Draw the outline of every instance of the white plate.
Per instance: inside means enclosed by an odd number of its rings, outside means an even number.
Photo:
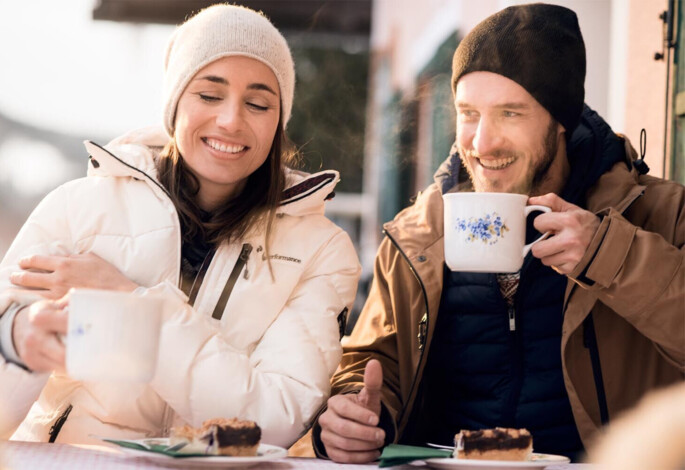
[[[567,457],[558,455],[533,453],[530,460],[524,461],[506,461],[484,460],[445,458],[435,458],[424,460],[432,468],[442,470],[503,470],[514,469],[518,470],[533,469],[538,470],[553,465],[561,465],[571,462]]]
[[[238,467],[250,467],[264,462],[281,459],[287,457],[287,450],[277,446],[265,444],[260,444],[257,452],[257,456],[245,457],[221,456],[215,456],[211,455],[198,457],[190,457],[176,458],[160,453],[146,451],[117,446],[116,449],[126,455],[148,460],[163,462],[165,466],[192,467],[219,467],[223,468]],[[146,445],[150,442],[157,444],[168,445],[168,438],[149,438],[132,441]]]

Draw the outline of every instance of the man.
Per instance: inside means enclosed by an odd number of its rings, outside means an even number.
[[[685,367],[685,191],[681,185],[640,174],[646,172],[626,138],[615,134],[595,112],[584,106],[585,50],[575,13],[563,7],[539,4],[509,7],[483,21],[461,42],[454,56],[452,83],[457,114],[455,152],[438,171],[433,184],[384,228],[386,236],[377,255],[374,279],[365,307],[346,346],[327,407],[315,424],[313,437],[316,454],[342,462],[367,462],[378,458],[382,445],[392,442],[421,445],[429,442],[450,445],[457,431],[499,426],[530,429],[536,451],[578,457],[604,424],[652,389],[682,380]],[[442,193],[471,190],[529,194],[529,204],[549,205],[553,211],[534,218],[534,229],[554,235],[536,244],[517,275],[451,272],[444,265]],[[469,178],[459,178],[459,166],[465,167]],[[529,227],[529,238],[539,236]]]

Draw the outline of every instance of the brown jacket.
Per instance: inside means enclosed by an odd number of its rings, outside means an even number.
[[[640,175],[621,161],[603,175],[587,195],[587,209],[601,216],[602,222],[584,257],[569,278],[565,297],[561,349],[564,378],[578,430],[587,447],[601,424],[597,393],[589,351],[583,344],[583,320],[592,313],[609,416],[613,416],[636,403],[648,390],[682,380],[685,366],[685,188],[678,183]],[[342,362],[332,382],[332,394],[355,392],[361,389],[365,362],[374,357],[382,363],[384,376],[383,403],[395,424],[395,441],[401,440],[413,410],[436,323],[443,281],[443,204],[440,189],[433,183],[416,201],[385,226],[386,237],[379,248],[369,297],[352,334],[345,342]],[[625,140],[626,154],[634,160],[636,151]]]

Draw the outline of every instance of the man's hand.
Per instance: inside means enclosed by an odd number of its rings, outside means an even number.
[[[380,455],[379,448],[383,446],[385,438],[385,432],[378,426],[381,409],[381,391],[383,380],[382,369],[380,363],[374,359],[367,363],[364,375],[364,387],[359,394],[335,395],[328,400],[328,407],[318,420],[322,429],[321,434],[321,439],[328,455],[333,461],[344,463],[364,463],[376,460]]]
[[[66,297],[57,301],[47,300],[38,301],[20,310],[15,316],[12,331],[12,337],[17,353],[26,366],[33,371],[38,372],[65,371],[65,347],[57,335],[66,335],[67,331],[68,315],[66,309],[68,301]]]
[[[95,254],[88,253],[63,257],[64,256],[35,255],[20,259],[19,266],[23,271],[11,273],[10,280],[15,285],[26,288],[43,289],[42,296],[49,299],[60,299],[72,288],[87,288],[124,291],[134,291],[138,285],[126,278],[118,269]]]
[[[600,219],[592,213],[567,202],[552,192],[543,196],[529,198],[528,203],[532,205],[544,205],[551,208],[552,212],[541,214],[534,219],[534,227],[542,233],[549,231],[554,236],[533,245],[531,252],[534,256],[541,259],[542,263],[565,275],[572,272],[584,255],[600,223]]]

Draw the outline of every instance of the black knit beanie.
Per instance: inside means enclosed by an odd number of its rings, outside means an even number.
[[[584,101],[584,82],[586,70],[585,48],[576,15],[573,11],[563,7],[538,3],[509,7],[489,17],[477,25],[460,43],[453,57],[452,90],[456,92],[457,81],[469,72],[486,71],[502,75],[516,82],[529,92],[565,129],[568,137],[579,123]]]

